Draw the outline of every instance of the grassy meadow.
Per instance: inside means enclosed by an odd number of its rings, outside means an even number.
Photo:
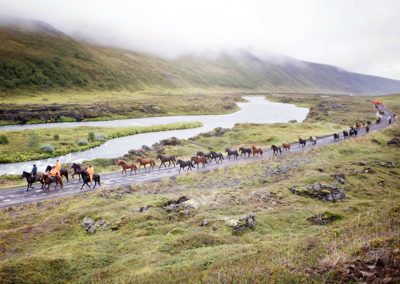
[[[358,261],[367,261],[376,253],[389,251],[396,255],[400,246],[399,228],[400,224],[400,154],[398,146],[389,146],[385,143],[400,133],[400,126],[398,123],[385,130],[362,137],[296,154],[259,161],[206,173],[191,173],[149,184],[140,184],[125,188],[102,188],[93,192],[0,210],[0,283],[70,282],[79,283],[158,283],[260,283],[271,282],[294,283],[318,283],[352,281],[345,272],[349,265]],[[252,143],[264,141],[264,133],[270,126],[275,135],[274,141],[296,139],[302,124],[289,123],[269,125],[239,125],[220,137],[200,138],[185,142],[181,149],[204,149],[215,143],[218,149],[225,147],[224,143]],[[344,174],[346,199],[333,203],[294,194],[288,189],[297,188],[316,182],[341,185],[333,178],[334,174]],[[340,128],[338,124],[324,122],[304,123],[303,133],[311,132],[323,134]],[[249,214],[254,213],[256,220],[256,227],[237,232],[230,227],[232,222]],[[104,220],[107,225],[93,233],[87,233],[81,226],[84,216],[97,221]],[[315,225],[306,219],[320,213],[338,217],[328,225]],[[391,110],[400,111],[400,96],[394,96],[384,102]],[[185,195],[189,200],[179,205],[167,205],[169,201],[177,199]],[[209,225],[199,226],[206,219]],[[364,281],[370,279],[366,276],[357,280]]]

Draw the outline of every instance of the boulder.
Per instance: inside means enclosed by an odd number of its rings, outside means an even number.
[[[344,192],[346,187],[339,187],[335,184],[329,184],[329,185],[317,182],[307,185],[303,187],[296,188],[296,187],[288,189],[294,194],[302,196],[307,196],[318,199],[331,202],[335,202],[338,200],[345,199],[346,196]]]
[[[246,229],[254,229],[255,225],[256,227],[256,222],[255,217],[253,213],[250,213],[248,216],[241,218],[237,221],[231,223],[230,227],[232,227],[232,232],[233,234],[237,234],[240,233]]]
[[[344,184],[345,182],[345,178],[346,178],[344,174],[335,174],[330,176],[332,177],[332,178],[341,184]]]
[[[82,226],[88,234],[89,233],[95,233],[96,231],[95,221],[92,220],[92,219],[85,217],[84,218],[82,222]]]
[[[387,146],[388,145],[400,146],[400,137],[397,137],[397,136],[393,138],[387,142]]]
[[[200,224],[200,226],[208,226],[209,224],[208,220],[207,219],[203,220]]]
[[[339,219],[339,216],[335,214],[333,214],[329,212],[323,212],[307,218],[307,220],[316,225],[325,225],[335,220]]]

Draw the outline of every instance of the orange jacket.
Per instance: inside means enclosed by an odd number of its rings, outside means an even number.
[[[94,173],[94,168],[92,167],[88,167],[86,171],[89,175],[93,175]]]
[[[50,171],[50,175],[52,176],[56,176],[58,172],[56,169],[57,168],[52,168]]]
[[[55,166],[54,166],[57,171],[60,171],[61,170],[61,166],[60,162],[56,162]]]

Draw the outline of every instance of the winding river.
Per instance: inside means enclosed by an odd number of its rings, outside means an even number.
[[[287,122],[291,120],[303,121],[306,117],[309,111],[307,108],[302,108],[291,104],[275,103],[267,101],[264,97],[244,97],[248,102],[237,103],[240,110],[231,114],[221,115],[172,116],[162,117],[155,117],[107,121],[83,122],[52,123],[48,124],[18,125],[10,125],[0,127],[4,131],[43,128],[88,126],[111,127],[116,126],[120,127],[160,125],[181,122],[199,121],[203,123],[203,126],[195,129],[176,130],[155,132],[139,134],[110,140],[98,147],[85,151],[72,153],[59,157],[41,160],[25,162],[4,164],[0,164],[0,175],[7,174],[20,174],[23,170],[30,171],[35,162],[40,172],[49,164],[55,164],[56,159],[60,159],[61,163],[80,162],[87,160],[92,160],[98,158],[111,158],[123,156],[131,149],[137,149],[144,145],[150,145],[161,140],[174,136],[180,139],[186,139],[201,133],[209,131],[217,127],[231,128],[237,123],[266,123]]]

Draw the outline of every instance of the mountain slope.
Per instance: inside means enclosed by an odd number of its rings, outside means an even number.
[[[17,94],[21,92],[71,89],[98,90],[117,90],[124,89],[132,91],[160,88],[173,89],[187,89],[191,88],[206,89],[218,88],[272,91],[354,93],[361,94],[379,94],[400,92],[400,81],[348,72],[332,66],[301,61],[286,57],[272,57],[262,58],[245,51],[222,53],[213,57],[185,56],[172,60],[115,48],[101,47],[77,41],[43,22],[29,21],[27,22],[0,26],[0,93],[5,94]]]

